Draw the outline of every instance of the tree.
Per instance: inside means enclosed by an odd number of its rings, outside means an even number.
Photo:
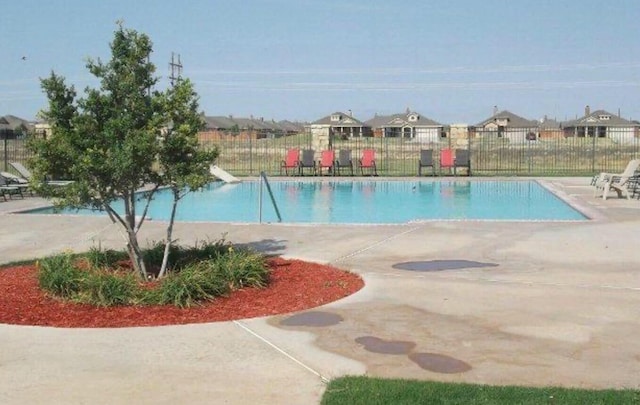
[[[85,88],[85,98],[78,98],[74,87],[66,85],[64,78],[52,72],[48,78],[40,80],[49,102],[48,109],[40,114],[51,125],[52,135],[46,139],[33,139],[29,145],[34,155],[31,161],[35,186],[43,196],[54,198],[58,207],[89,207],[104,210],[114,222],[121,226],[134,269],[146,280],[149,276],[136,235],[144,222],[149,205],[156,191],[163,186],[169,186],[174,192],[175,205],[183,194],[186,186],[196,188],[204,184],[207,178],[208,166],[217,156],[217,150],[205,151],[199,149],[196,136],[203,123],[197,113],[197,96],[189,80],[179,81],[177,85],[164,91],[154,90],[159,78],[154,76],[155,67],[150,61],[152,44],[148,36],[118,25],[111,43],[111,59],[107,62],[89,59],[86,67],[100,82],[100,88]],[[49,176],[75,180],[70,186],[60,187],[48,186],[44,179]],[[112,205],[120,199],[124,204],[124,213],[117,212]],[[170,244],[173,215],[167,240]]]

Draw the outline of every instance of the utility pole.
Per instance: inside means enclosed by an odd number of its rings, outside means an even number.
[[[180,79],[182,70],[182,65],[180,60],[180,56],[178,53],[177,58],[177,62],[176,62],[174,53],[172,52],[171,58],[171,62],[169,63],[170,71],[170,81],[172,88],[174,85],[175,81]]]

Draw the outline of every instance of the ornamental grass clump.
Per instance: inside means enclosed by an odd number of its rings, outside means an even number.
[[[83,283],[82,290],[78,294],[77,301],[97,306],[108,306],[127,305],[143,300],[143,290],[139,289],[136,275],[130,272],[113,271],[108,269],[92,269],[92,271],[88,271]]]
[[[74,257],[71,253],[66,252],[61,254],[45,258],[36,263],[38,271],[38,281],[41,288],[55,296],[65,299],[72,299],[82,289],[84,280],[86,276],[86,272],[82,270],[76,265]]]
[[[226,254],[213,259],[213,265],[220,276],[224,278],[231,290],[240,289],[246,287],[257,287],[261,288],[266,286],[268,282],[268,268],[263,258],[247,250],[236,250],[230,246]]]
[[[201,303],[229,293],[230,289],[225,279],[219,276],[216,272],[212,271],[212,267],[208,261],[195,263],[185,267],[177,272],[170,272],[162,281],[157,291],[153,294],[157,296],[154,301],[158,304],[170,304],[181,308],[193,306]]]
[[[40,287],[53,296],[74,302],[102,306],[133,305],[172,305],[183,308],[200,304],[228,294],[232,291],[248,287],[263,288],[269,283],[269,269],[263,255],[247,249],[237,249],[223,240],[216,242],[208,242],[188,248],[176,245],[171,247],[169,256],[171,260],[168,273],[151,284],[139,279],[126,259],[128,253],[94,248],[83,254],[65,253],[43,259],[38,265],[38,275]],[[142,252],[150,265],[149,269],[158,266],[158,262],[162,262],[164,247],[159,243]]]

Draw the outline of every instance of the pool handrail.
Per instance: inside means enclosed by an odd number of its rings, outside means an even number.
[[[278,218],[278,222],[282,222],[282,220],[280,212],[274,197],[268,180],[265,172],[261,170],[260,177],[261,183],[264,182],[275,210],[276,214]],[[262,223],[262,184],[260,184],[259,191],[259,223]]]

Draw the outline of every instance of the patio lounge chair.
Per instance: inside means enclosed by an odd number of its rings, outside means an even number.
[[[311,149],[302,150],[302,157],[300,161],[300,174],[304,176],[304,169],[311,169],[313,174],[316,175],[317,169],[315,158],[315,151]]]
[[[441,169],[445,168],[449,169],[449,173],[451,172],[451,168],[455,168],[454,158],[453,151],[452,149],[446,148],[447,149],[442,149],[440,152],[440,161],[439,166],[440,170],[438,171],[441,171]]]
[[[433,149],[422,149],[420,152],[420,158],[418,164],[418,176],[422,176],[422,167],[431,167],[432,171],[432,175],[434,176],[436,175],[434,162],[433,159]]]
[[[614,173],[602,172],[598,174],[593,176],[591,181],[591,185],[597,186],[601,183],[603,183],[613,176],[632,176],[636,170],[637,171],[640,166],[640,159],[634,159],[629,161],[625,169],[622,173]]]
[[[8,187],[16,187],[20,189],[21,193],[25,191],[29,191],[32,196],[33,194],[28,181],[12,174],[7,172],[0,172],[0,185]]]
[[[290,174],[288,172],[290,169],[294,171],[294,176],[296,173],[300,175],[300,162],[299,160],[300,150],[296,148],[297,149],[288,149],[285,159],[281,162],[280,173],[282,175],[283,168],[286,175]]]
[[[336,175],[335,168],[335,154],[334,150],[325,150],[321,152],[321,158],[319,162],[318,169],[318,174],[321,175],[323,174],[323,169],[327,169],[327,174]]]
[[[26,168],[22,163],[18,162],[12,162],[8,163],[27,181],[31,181],[32,175],[29,169]],[[67,180],[46,180],[46,184],[54,186],[65,186],[69,184],[73,183],[73,181]]]
[[[611,176],[602,186],[602,199],[606,201],[609,191],[614,190],[617,194],[618,198],[620,198],[624,195],[627,199],[631,199],[631,197],[634,191],[634,185],[630,180],[632,176],[625,177],[623,176]]]
[[[341,175],[341,168],[348,168],[352,177],[354,174],[352,158],[352,153],[350,149],[339,150],[337,162],[336,160],[335,164],[335,168],[338,175]]]
[[[364,175],[364,169],[368,169],[370,175],[377,176],[377,170],[375,156],[375,149],[364,149],[362,153],[362,157],[359,161],[359,166],[361,175]]]
[[[468,176],[471,176],[471,172],[470,151],[467,149],[459,149],[455,151],[454,168],[454,176],[457,176],[457,168],[460,167],[467,168],[467,172]]]
[[[21,188],[17,186],[13,186],[8,184],[5,177],[0,175],[0,192],[6,202],[7,198],[6,197],[8,194],[11,199],[13,195],[20,195],[23,199],[24,197]]]
[[[615,174],[602,172],[591,181],[595,188],[594,193],[594,197],[598,197],[601,192],[603,199],[606,199],[608,193],[612,188],[617,191],[619,197],[623,193],[627,192],[628,197],[629,178],[633,176],[640,166],[640,159],[634,159],[629,162],[623,173]]]

